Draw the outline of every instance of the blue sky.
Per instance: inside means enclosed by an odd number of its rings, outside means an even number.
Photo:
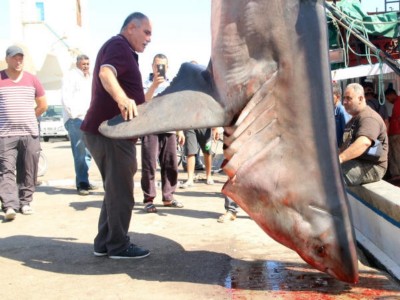
[[[9,11],[8,1],[4,0],[0,0],[0,8],[1,6],[0,15],[0,38],[8,37],[9,36],[7,23],[8,25],[10,21],[10,17],[9,14],[5,13]]]
[[[118,5],[110,5],[109,0],[89,0],[89,15],[90,25],[92,32],[93,48],[97,49],[111,36],[118,33],[125,17],[132,12],[139,11],[145,14],[152,20],[153,26],[153,34],[152,41],[143,54],[140,54],[140,63],[142,72],[146,75],[151,71],[150,66],[154,55],[160,52],[166,54],[169,59],[170,69],[169,76],[173,77],[179,68],[180,64],[186,61],[195,60],[204,65],[208,63],[210,52],[211,43],[210,32],[210,14],[211,0],[114,0]],[[362,0],[362,6],[369,11],[384,10],[384,0]],[[93,51],[90,56],[95,56],[97,52]]]
[[[195,60],[202,64],[206,65],[209,59],[211,43],[210,32],[210,14],[211,0],[116,0],[112,1],[106,0],[88,0],[88,17],[91,30],[90,41],[91,48],[88,53],[94,63],[98,48],[110,37],[118,33],[126,16],[135,11],[139,11],[147,15],[153,21],[153,34],[152,41],[143,54],[140,54],[140,61],[141,69],[145,76],[151,69],[152,56],[160,52],[166,54],[169,59],[170,67],[169,78],[174,76],[182,62]],[[9,36],[7,26],[2,25],[10,23],[9,16],[5,14],[10,0],[0,0],[0,39]],[[362,0],[361,4],[366,11],[384,11],[384,0]],[[53,1],[63,1],[61,0],[49,0]]]

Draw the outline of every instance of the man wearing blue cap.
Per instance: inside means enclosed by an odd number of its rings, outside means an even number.
[[[16,212],[20,212],[25,215],[33,214],[33,211],[30,205],[33,199],[33,195],[35,188],[38,162],[40,150],[39,131],[37,119],[47,108],[47,104],[43,87],[37,77],[23,70],[24,62],[24,52],[19,46],[10,46],[6,51],[6,58],[7,68],[0,72],[0,196],[2,208],[5,213],[5,220],[10,221],[16,218]]]

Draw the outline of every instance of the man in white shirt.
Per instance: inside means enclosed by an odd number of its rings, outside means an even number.
[[[63,114],[65,126],[69,135],[74,161],[76,184],[77,190],[79,195],[89,195],[89,190],[95,188],[89,182],[89,176],[88,172],[91,161],[91,156],[82,138],[82,134],[80,127],[82,123],[90,104],[91,96],[91,87],[92,79],[89,70],[89,57],[83,54],[77,56],[76,65],[77,68],[72,69],[65,77],[63,81],[62,94]]]

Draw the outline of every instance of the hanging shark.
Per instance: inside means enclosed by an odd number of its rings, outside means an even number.
[[[345,282],[354,283],[358,282],[358,263],[353,228],[350,216],[348,201],[341,174],[335,137],[335,129],[324,0],[213,0],[211,14],[212,49],[208,68],[184,62],[169,88],[152,101],[138,107],[138,116],[129,121],[124,121],[120,116],[102,123],[98,131],[110,138],[128,138],[169,131],[224,126],[224,169],[228,179],[221,191],[232,198],[267,234],[280,243],[297,252],[303,260],[317,269]]]

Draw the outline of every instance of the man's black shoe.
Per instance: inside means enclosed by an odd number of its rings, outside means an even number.
[[[137,259],[146,257],[150,255],[150,251],[139,247],[134,244],[130,244],[130,246],[125,250],[115,255],[110,255],[109,258],[114,259]]]
[[[96,190],[98,187],[94,185],[89,183],[82,182],[78,184],[77,190],[79,195],[89,195],[89,191],[94,190]]]

